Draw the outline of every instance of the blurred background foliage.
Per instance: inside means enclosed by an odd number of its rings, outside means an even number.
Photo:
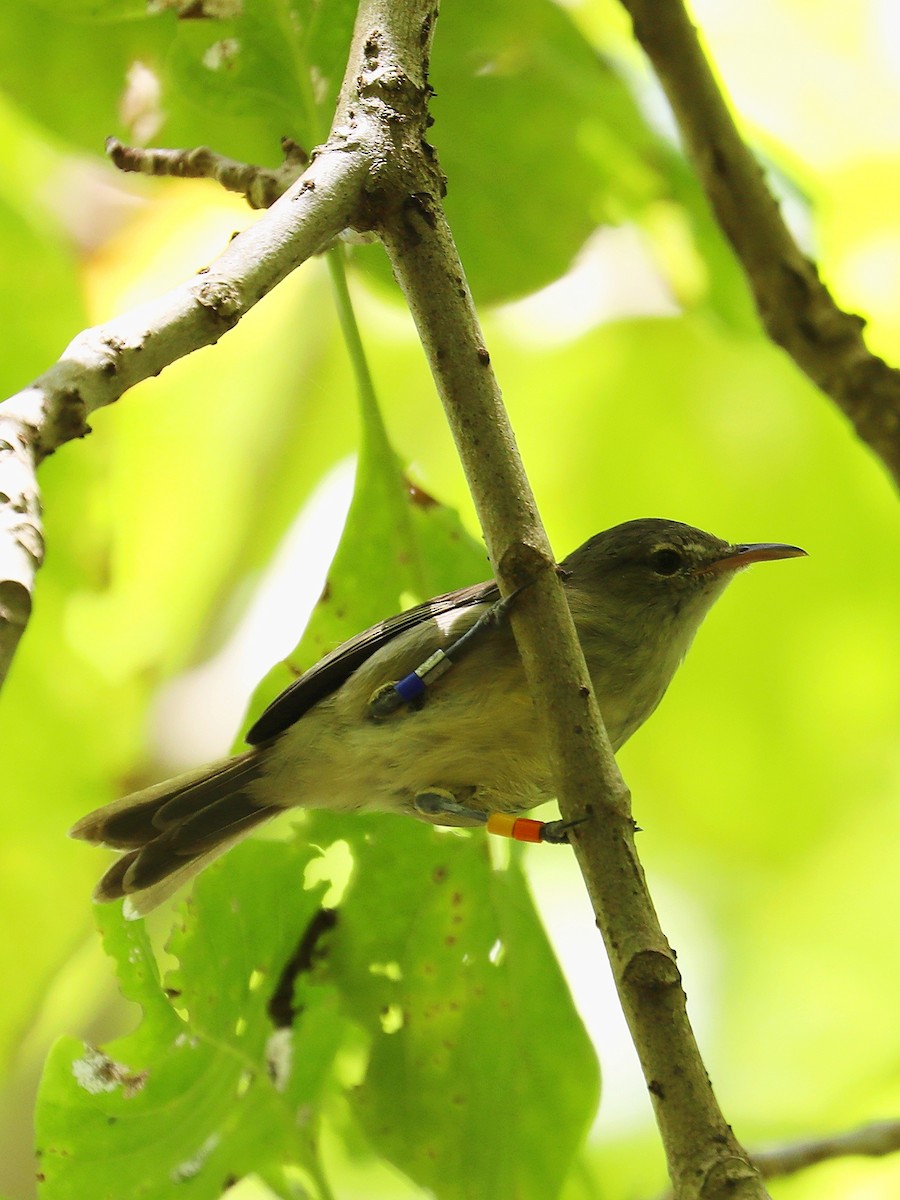
[[[639,515],[675,516],[736,540],[787,540],[807,547],[810,560],[759,568],[739,580],[710,618],[661,711],[619,757],[632,788],[650,882],[685,976],[693,1018],[726,1115],[751,1147],[900,1114],[900,976],[898,551],[897,499],[883,471],[837,413],[761,335],[742,281],[675,146],[669,116],[612,0],[571,3],[446,0],[433,49],[434,141],[449,179],[448,207],[531,480],[560,556],[597,529]],[[102,857],[64,838],[73,819],[132,785],[228,749],[256,682],[293,647],[321,587],[347,510],[361,425],[354,376],[331,301],[329,271],[316,260],[261,303],[234,332],[96,415],[91,437],[66,447],[42,467],[48,553],[31,625],[0,703],[5,835],[0,846],[0,896],[9,934],[0,1023],[2,1062],[0,1192],[16,1199],[33,1194],[31,1112],[42,1061],[60,1035],[100,1042],[133,1026],[99,945],[88,897]],[[283,133],[308,146],[323,140],[354,14],[351,1],[260,0],[226,20],[179,20],[173,6],[130,0],[25,0],[0,10],[1,392],[10,393],[50,364],[79,329],[154,296],[212,260],[234,230],[257,218],[206,183],[122,179],[101,158],[105,135],[164,145],[208,144],[229,155],[272,165]],[[890,0],[699,1],[693,6],[714,60],[797,233],[843,304],[867,317],[871,348],[900,363],[900,21]],[[655,1196],[664,1178],[648,1106],[575,871],[567,856],[541,847],[523,857],[536,902],[603,1067],[603,1102],[565,1196]],[[348,251],[351,290],[388,437],[409,479],[478,528],[422,355],[377,246]],[[410,600],[431,579],[464,583],[484,569],[445,513],[413,536],[438,547],[438,566],[399,580],[392,541],[378,580],[336,574],[347,622]],[[776,1198],[877,1200],[898,1195],[900,1160],[837,1162],[771,1185]],[[419,1189],[372,1158],[339,1113],[324,1131],[323,1152],[338,1196],[418,1196]],[[385,531],[375,514],[356,544],[379,551]],[[501,1111],[484,1135],[508,1155]],[[402,862],[407,833],[386,836]],[[234,1195],[269,1194],[245,1180]],[[541,1124],[552,1139],[556,1110]]]

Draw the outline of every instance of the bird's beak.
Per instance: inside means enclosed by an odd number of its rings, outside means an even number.
[[[697,574],[717,574],[727,571],[738,571],[756,562],[775,560],[802,556],[806,556],[806,551],[796,546],[778,543],[756,543],[731,546],[723,557],[698,569]]]

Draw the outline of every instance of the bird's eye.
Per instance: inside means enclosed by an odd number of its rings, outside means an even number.
[[[663,576],[672,576],[683,566],[683,558],[679,551],[672,548],[660,548],[651,554],[649,560],[651,567],[656,574]]]

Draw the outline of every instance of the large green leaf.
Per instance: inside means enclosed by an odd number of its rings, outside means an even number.
[[[436,120],[432,136],[448,179],[447,212],[476,298],[495,302],[538,289],[567,270],[586,237],[598,223],[623,220],[659,190],[656,141],[614,67],[601,59],[558,5],[542,0],[506,0],[486,6],[475,0],[443,5],[435,36],[432,77],[438,95],[431,106]]]
[[[659,146],[614,67],[600,58],[565,13],[549,0],[506,1],[486,9],[475,0],[460,0],[444,8],[435,36],[433,61],[435,141],[450,182],[448,207],[475,294],[482,300],[506,299],[543,286],[563,273],[597,221],[622,221],[662,189]],[[311,0],[265,0],[240,6],[228,20],[178,20],[173,10],[137,12],[132,5],[86,0],[76,8],[49,0],[46,7],[30,3],[14,6],[0,18],[0,79],[20,104],[73,144],[99,152],[107,133],[132,136],[120,113],[129,68],[138,61],[157,78],[159,126],[153,141],[170,145],[208,144],[233,157],[274,164],[282,134],[310,147],[325,138],[345,64],[356,7],[348,0],[315,5]],[[46,89],[28,69],[29,49],[38,43],[54,77],[73,79],[70,89]],[[383,259],[362,250],[360,260],[384,278]],[[80,78],[91,78],[90,89],[75,86]]]
[[[327,5],[310,0],[257,0],[237,7],[237,16],[225,21],[180,21],[166,68],[174,98],[192,103],[215,123],[221,116],[254,119],[264,114],[271,133],[270,157],[281,135],[288,133],[310,149],[326,137],[346,63],[356,6],[351,0],[330,0]]]
[[[359,820],[343,829],[356,863],[328,963],[329,978],[337,983],[346,1010],[366,1029],[372,1044],[364,1083],[352,1093],[353,1106],[375,1149],[444,1200],[504,1195],[545,1200],[558,1194],[596,1109],[598,1082],[595,1056],[535,910],[516,857],[505,867],[491,867],[483,834],[468,837],[435,831],[399,817]],[[317,815],[313,828],[327,824]]]
[[[485,551],[466,531],[455,514],[411,482],[387,440],[380,413],[374,404],[361,404],[363,451],[358,465],[354,493],[345,527],[322,594],[299,646],[284,662],[275,665],[260,685],[249,706],[249,721],[302,671],[342,641],[379,620],[430,596],[481,580],[488,575]]]
[[[163,988],[143,922],[125,922],[119,907],[99,911],[108,949],[115,959],[123,995],[142,1006],[143,1018],[136,1031],[100,1050],[66,1037],[58,1043],[46,1065],[38,1105],[37,1136],[45,1200],[91,1196],[103,1200],[152,1200],[178,1194],[216,1198],[229,1183],[254,1171],[285,1197],[300,1195],[296,1179],[316,1177],[315,1117],[344,1028],[328,989],[303,987],[303,1010],[293,1030],[279,1029],[270,1010],[271,999],[319,907],[324,884],[303,888],[303,870],[316,853],[296,842],[252,842],[235,850],[225,871],[215,866],[199,881],[186,914],[169,944],[179,963]]]

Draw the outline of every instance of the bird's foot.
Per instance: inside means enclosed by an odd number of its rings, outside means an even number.
[[[416,795],[413,806],[419,814],[433,820],[445,816],[453,818],[462,818],[467,824],[485,824],[488,819],[488,814],[482,810],[473,808],[459,802],[455,794],[448,790],[435,787]]]

